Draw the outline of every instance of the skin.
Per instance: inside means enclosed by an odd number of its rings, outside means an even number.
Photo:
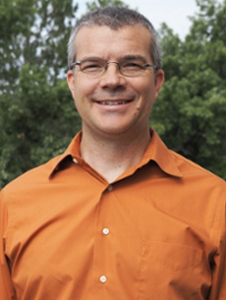
[[[164,74],[162,70],[159,70],[155,73],[153,68],[147,68],[142,75],[135,77],[125,77],[119,72],[116,64],[110,64],[106,72],[100,76],[90,76],[81,72],[77,66],[75,72],[69,71],[67,75],[68,84],[78,111],[82,119],[82,123],[83,135],[81,145],[81,154],[89,164],[97,170],[108,179],[112,180],[127,168],[140,160],[150,140],[149,123],[149,115],[153,104],[158,95],[164,80]],[[79,30],[75,39],[75,47],[77,55],[76,61],[80,61],[88,57],[98,57],[113,62],[117,62],[124,57],[128,55],[140,55],[146,63],[153,64],[149,53],[151,37],[150,33],[144,26],[138,25],[135,26],[125,26],[117,30],[113,30],[106,26],[83,27]],[[112,168],[116,170],[114,176],[108,176],[109,164],[109,157],[111,157]],[[102,105],[107,103],[111,105]],[[98,160],[98,164],[94,162]]]

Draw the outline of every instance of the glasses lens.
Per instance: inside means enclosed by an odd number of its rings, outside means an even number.
[[[81,61],[80,68],[82,72],[92,75],[98,75],[103,73],[106,63],[104,60],[83,60],[85,61]]]
[[[139,60],[124,60],[126,61],[121,61],[120,64],[121,73],[126,76],[137,76],[143,73],[145,69],[145,67],[143,61]]]

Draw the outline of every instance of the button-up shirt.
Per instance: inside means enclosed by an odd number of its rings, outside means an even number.
[[[153,131],[151,142],[139,163],[131,167],[110,184],[106,179],[88,165],[79,154],[79,147],[81,132],[77,135],[63,155],[57,157],[45,164],[26,173],[4,188],[1,193],[0,240],[0,300],[9,300],[124,300],[226,300],[226,247],[225,224],[225,182],[221,179],[172,151],[168,150],[156,133]]]

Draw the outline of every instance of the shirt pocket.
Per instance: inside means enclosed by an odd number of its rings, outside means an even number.
[[[162,242],[148,241],[144,241],[142,245],[141,254],[139,264],[139,283],[138,300],[142,300],[159,299],[163,300],[167,299],[179,299],[188,300],[192,299],[197,300],[205,299],[202,294],[202,286],[208,282],[203,277],[203,271],[205,267],[203,264],[203,250],[194,248],[185,245]]]

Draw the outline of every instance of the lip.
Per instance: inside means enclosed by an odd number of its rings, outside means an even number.
[[[100,105],[105,106],[119,106],[128,104],[132,102],[134,100],[130,99],[103,99],[99,100],[94,100],[92,101]]]
[[[124,105],[129,103],[133,100],[107,100],[103,101],[96,101],[96,103],[100,104],[98,105],[109,106],[113,106]]]

